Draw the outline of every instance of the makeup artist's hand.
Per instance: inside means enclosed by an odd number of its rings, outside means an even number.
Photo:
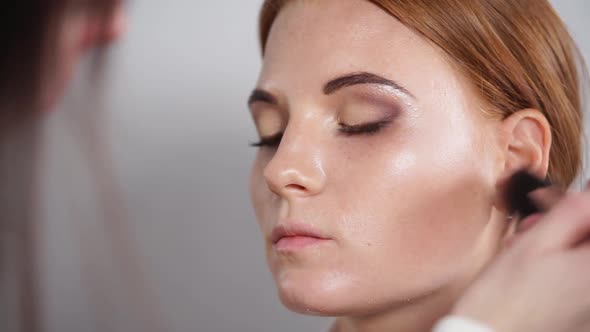
[[[533,216],[524,221],[523,227],[503,253],[491,264],[469,288],[455,306],[453,314],[470,318],[488,325],[498,332],[573,332],[590,331],[590,240],[583,241],[590,238],[590,187],[585,192],[563,194],[563,197],[556,197],[555,192],[539,193],[537,199],[554,206],[542,216]]]

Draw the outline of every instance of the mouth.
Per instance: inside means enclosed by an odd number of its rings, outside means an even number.
[[[270,240],[275,250],[279,252],[296,251],[332,240],[321,232],[310,225],[294,222],[286,222],[275,226],[271,234]]]

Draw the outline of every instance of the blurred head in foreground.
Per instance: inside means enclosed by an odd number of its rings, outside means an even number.
[[[107,46],[123,33],[125,26],[125,19],[121,0],[55,0],[49,1],[31,0],[22,1],[2,11],[3,28],[0,33],[0,42],[4,51],[0,55],[0,101],[3,108],[22,102],[35,103],[40,109],[49,109],[59,101],[80,59],[91,50]]]
[[[16,287],[12,286],[10,292],[2,295],[2,304],[8,305],[0,311],[0,330],[38,331],[40,318],[37,283],[36,246],[36,235],[39,229],[34,222],[35,171],[38,161],[39,132],[37,123],[42,112],[53,109],[61,98],[81,58],[90,51],[108,46],[123,33],[125,22],[121,0],[20,0],[4,7],[0,13],[0,43],[2,50],[0,54],[0,184],[0,281],[0,290],[6,289],[8,280],[17,280]]]

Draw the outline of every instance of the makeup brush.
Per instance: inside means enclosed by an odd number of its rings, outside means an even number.
[[[550,181],[541,179],[531,174],[525,170],[521,170],[512,175],[506,187],[505,195],[505,199],[508,205],[508,212],[512,215],[517,214],[521,220],[533,214],[542,212],[544,211],[543,207],[538,204],[528,195],[535,190],[547,187],[551,185]]]

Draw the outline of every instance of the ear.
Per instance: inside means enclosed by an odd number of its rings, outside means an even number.
[[[503,152],[503,157],[504,165],[502,173],[502,178],[508,178],[515,172],[519,170],[524,169],[541,178],[546,178],[549,165],[549,156],[552,140],[551,128],[547,119],[540,111],[533,109],[523,109],[512,114],[501,122],[499,134]]]
[[[518,171],[524,169],[540,178],[546,178],[549,166],[549,156],[552,140],[551,127],[546,117],[539,111],[535,109],[523,109],[512,114],[501,122],[498,128],[498,136],[500,144],[501,160],[502,164],[497,182],[497,194],[495,205],[500,211],[506,211],[504,192],[505,186],[512,175]],[[510,223],[504,238],[508,243],[514,234],[516,223]]]
[[[500,159],[499,172],[496,183],[497,191],[497,195],[494,204],[500,211],[506,211],[505,192],[505,187],[508,181],[513,174],[518,171],[524,169],[540,178],[546,178],[549,165],[549,155],[552,139],[551,128],[547,119],[540,111],[533,109],[523,109],[512,114],[501,122],[498,128],[498,137],[500,152]]]

